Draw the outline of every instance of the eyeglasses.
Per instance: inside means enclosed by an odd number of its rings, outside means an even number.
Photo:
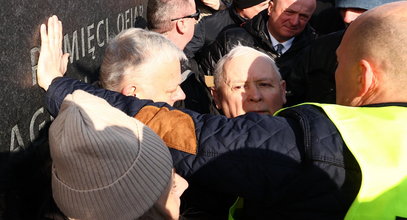
[[[198,9],[197,12],[193,14],[184,16],[183,17],[171,19],[171,21],[173,21],[186,18],[195,18],[193,19],[198,20],[200,16],[200,12]]]

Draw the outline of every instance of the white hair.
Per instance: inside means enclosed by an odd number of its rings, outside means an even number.
[[[260,56],[265,58],[270,61],[270,63],[274,71],[281,81],[281,75],[279,71],[279,69],[276,65],[274,60],[269,56],[266,54],[262,52],[247,46],[243,46],[239,44],[240,45],[237,45],[219,60],[215,67],[214,74],[214,79],[215,89],[219,88],[219,87],[224,79],[225,73],[225,64],[237,57],[249,55],[247,54],[257,54]]]
[[[104,88],[115,91],[120,90],[119,86],[125,75],[130,74],[142,74],[145,76],[150,71],[146,67],[172,61],[175,59],[182,61],[187,59],[184,53],[169,40],[162,35],[154,32],[136,28],[131,28],[122,32],[109,42],[109,44],[106,49],[100,71],[100,78],[101,84]]]

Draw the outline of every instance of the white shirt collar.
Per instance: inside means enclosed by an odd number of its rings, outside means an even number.
[[[280,42],[275,39],[268,29],[268,25],[267,28],[271,41],[272,44],[275,49],[277,44],[281,44],[285,47],[282,50],[283,55],[290,47],[291,47],[293,42],[295,38],[296,37],[293,37],[288,40],[284,42]]]

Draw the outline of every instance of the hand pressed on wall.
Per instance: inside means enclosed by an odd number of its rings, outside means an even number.
[[[41,34],[41,47],[39,59],[38,63],[37,76],[39,86],[44,89],[47,90],[53,79],[60,77],[64,75],[67,69],[68,60],[69,54],[67,53],[63,54],[62,49],[62,23],[56,15],[49,17],[47,27],[42,23],[40,32]]]

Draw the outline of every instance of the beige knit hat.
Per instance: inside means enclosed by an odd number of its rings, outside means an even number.
[[[111,106],[104,100],[78,89],[72,95],[68,95],[63,102],[59,115],[52,124],[49,131],[49,139],[51,155],[53,161],[52,180],[53,197],[60,210],[68,217],[78,219],[107,219],[112,220],[135,219],[141,216],[154,204],[169,185],[173,166],[171,156],[168,149],[163,142],[153,131],[137,120],[126,115],[119,110]]]

